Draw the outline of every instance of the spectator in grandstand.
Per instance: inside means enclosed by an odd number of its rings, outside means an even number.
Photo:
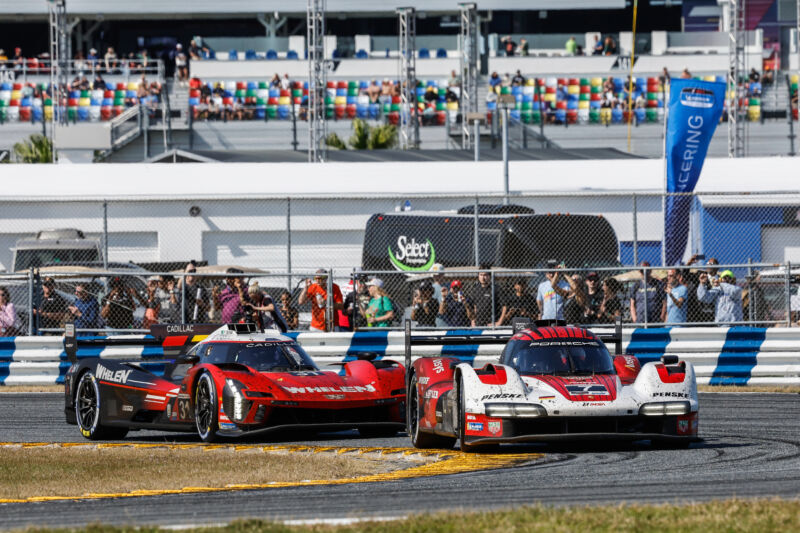
[[[596,34],[594,38],[594,43],[592,49],[592,55],[603,55],[604,49],[604,42],[602,38],[601,34]]]
[[[8,61],[8,58],[4,50],[5,49],[0,48],[0,61],[4,61],[2,62]],[[0,65],[0,68],[5,68],[5,65]]]
[[[659,76],[659,80],[662,86],[666,87],[669,83],[671,79],[670,73],[669,72],[666,66],[664,66],[661,75]]]
[[[749,75],[749,81],[752,82],[756,82],[756,83],[760,81],[761,77],[757,70],[753,67],[750,72]]]
[[[690,79],[693,77],[692,76],[688,68],[684,68],[681,74],[680,78],[683,79]]]
[[[438,302],[433,298],[434,290],[432,283],[429,281],[423,281],[420,285],[413,298],[412,303],[411,320],[416,321],[418,326],[425,327],[434,327],[436,324],[436,319],[439,307]]]
[[[87,69],[87,64],[83,54],[80,50],[73,56],[73,65],[76,72],[81,72]]]
[[[281,79],[279,74],[275,73],[270,82],[270,86],[271,88],[280,89],[281,87]]]
[[[763,85],[771,85],[774,81],[773,72],[769,65],[765,65],[763,75],[761,81]]]
[[[377,103],[381,94],[381,88],[378,84],[376,79],[372,79],[371,84],[366,88],[366,93],[371,103]]]
[[[98,63],[99,57],[97,50],[95,48],[91,48],[88,55],[87,56],[87,63],[92,67]]]
[[[92,89],[97,90],[103,90],[103,92],[106,88],[106,84],[100,73],[98,72],[95,77],[95,79],[92,85]]]
[[[513,291],[507,298],[507,304],[506,323],[511,323],[512,319],[518,317],[524,317],[534,319],[538,316],[538,307],[534,296],[529,293],[527,283],[524,279],[516,279],[513,284]]]
[[[526,81],[525,77],[521,75],[521,71],[517,70],[515,75],[514,76],[511,81],[512,86],[524,86],[526,82]]]
[[[139,100],[143,100],[148,97],[150,92],[150,88],[149,83],[144,74],[143,73],[137,87],[137,97]]]
[[[290,90],[291,88],[291,83],[288,72],[287,74],[286,72],[281,80],[281,89],[286,90]]]
[[[618,49],[617,44],[613,37],[607,36],[604,41],[603,55],[615,55],[618,53]]]
[[[433,86],[428,86],[424,95],[424,100],[428,103],[434,103],[438,100],[438,96],[437,92]]]
[[[280,304],[279,309],[289,330],[295,330],[298,328],[299,320],[299,314],[296,308],[291,305],[291,294],[285,290],[280,294]]]
[[[446,102],[451,103],[457,103],[459,102],[459,98],[457,94],[451,89],[453,88],[448,87],[445,94],[445,98]]]
[[[504,295],[496,283],[492,283],[491,273],[485,267],[478,273],[478,281],[468,290],[467,294],[472,305],[472,327],[488,326],[492,326],[496,327],[502,325],[506,319],[507,310]]]
[[[517,47],[516,43],[512,40],[511,36],[505,36],[502,40],[502,47],[504,51],[506,56],[511,57],[515,55],[516,47]]]
[[[181,321],[191,323],[202,323],[208,321],[209,299],[209,295],[207,289],[201,285],[196,276],[197,269],[195,261],[190,261],[185,268],[185,276],[178,280],[177,287],[180,295],[186,294],[186,315]]]
[[[458,74],[456,70],[451,70],[451,74],[449,79],[448,80],[448,86],[453,87],[460,87],[461,83],[461,78]]]
[[[16,310],[14,305],[10,300],[10,296],[8,290],[4,287],[0,287],[0,335],[5,337],[17,335],[18,331],[19,323]]]
[[[462,282],[459,280],[453,280],[450,284],[450,289],[443,285],[441,289],[442,298],[439,307],[439,318],[442,319],[447,327],[467,327],[471,324],[473,306],[471,300],[462,292]]]
[[[313,281],[310,279],[305,279],[305,289],[300,294],[298,300],[298,305],[304,305],[307,301],[311,301],[311,311],[312,317],[310,329],[320,331],[326,331],[326,323],[325,316],[327,307],[328,293],[328,274],[323,268],[316,271]],[[332,299],[334,309],[332,310],[335,318],[336,314],[335,311],[343,309],[343,299],[341,291],[339,287],[336,283],[331,283]],[[334,328],[338,325],[334,323]]]
[[[577,42],[574,36],[572,36],[565,42],[565,50],[566,54],[572,56],[576,55],[577,51]]]
[[[634,106],[635,109],[644,109],[646,106],[647,101],[643,93],[639,92],[635,99]],[[625,100],[625,104],[627,105],[627,97]]]
[[[488,91],[485,99],[487,103],[492,103],[497,101],[498,97],[497,93],[495,92],[493,88],[490,87]]]
[[[700,273],[697,291],[698,299],[703,303],[715,303],[715,322],[720,324],[743,321],[742,298],[742,289],[735,284],[735,277],[731,270],[726,270],[720,273],[719,278],[709,279],[709,273]]]
[[[366,327],[365,311],[369,304],[370,298],[367,285],[368,281],[366,275],[357,275],[353,281],[353,288],[344,299],[343,306],[343,312],[348,317],[350,324],[350,330]]]
[[[529,54],[529,45],[526,39],[522,38],[520,41],[519,49],[520,55],[521,56],[527,57]]]
[[[142,49],[137,55],[137,59],[140,67],[144,70],[148,67],[150,59],[149,54],[147,49]]]
[[[104,56],[104,64],[106,72],[111,73],[116,73],[118,70],[118,58],[116,53],[113,47],[109,46]]]
[[[496,90],[496,88],[502,84],[502,80],[499,75],[495,70],[491,75],[489,80],[489,84],[492,89],[492,90]]]
[[[637,281],[631,288],[629,294],[631,318],[634,323],[656,323],[660,321],[666,304],[664,300],[664,292],[661,282],[652,276],[650,270],[640,269],[642,279]],[[650,267],[649,261],[641,261],[641,267]]]
[[[97,329],[102,327],[102,323],[99,306],[97,300],[86,290],[86,286],[82,283],[75,286],[75,292],[76,298],[71,306],[68,307],[68,311],[74,318],[75,327],[81,329]]]
[[[68,316],[67,308],[68,304],[64,298],[55,290],[55,283],[53,277],[46,277],[42,284],[42,295],[39,309],[34,309],[34,314],[38,316],[38,327],[44,329],[55,329],[62,328]],[[45,335],[58,335],[58,332],[44,332]]]
[[[14,54],[12,58],[14,70],[22,70],[25,65],[25,58],[22,54],[22,49],[19,47],[15,47]]]
[[[202,59],[202,51],[200,47],[199,47],[193,38],[190,42],[188,49],[189,59],[192,60],[198,60]]]
[[[393,94],[393,87],[391,81],[387,78],[383,78],[381,86],[381,93],[379,99],[380,102],[383,103],[391,102],[391,98]]]
[[[110,280],[110,290],[103,300],[101,307],[101,315],[105,322],[107,327],[114,329],[128,329],[133,327],[133,316],[136,305],[135,299],[142,305],[146,307],[147,301],[131,287],[127,286],[124,280],[119,277],[115,277]]]
[[[619,297],[622,287],[620,283],[613,277],[608,277],[603,282],[603,299],[596,317],[596,322],[601,323],[611,323],[621,316],[622,310],[622,306]]]
[[[432,279],[432,284],[434,289],[434,293],[433,297],[440,303],[442,299],[441,290],[443,287],[447,286],[447,282],[444,275],[444,266],[440,263],[435,263],[430,270],[433,274]]]
[[[564,319],[564,306],[571,289],[570,283],[562,278],[560,268],[549,271],[545,274],[546,279],[539,284],[537,290],[537,301],[539,312],[539,319]]]
[[[684,282],[683,273],[681,269],[670,269],[668,272],[665,293],[666,305],[662,313],[662,317],[661,321],[670,324],[681,324],[687,322],[688,298],[688,289]]]
[[[364,316],[367,322],[367,327],[386,327],[390,326],[395,314],[391,300],[384,289],[384,284],[382,280],[378,278],[373,278],[367,284],[368,289],[371,299],[364,313]]]
[[[585,288],[585,281],[582,276],[576,273],[566,277],[570,287],[569,293],[566,297],[566,302],[564,306],[564,319],[570,324],[583,323],[586,309],[588,305]]]
[[[174,74],[178,79],[180,85],[183,86],[187,83],[189,77],[188,70],[188,59],[182,47],[181,43],[177,43],[174,50],[175,74]]]
[[[70,83],[70,87],[69,85],[70,90],[80,90],[81,82],[81,80],[79,76],[75,76],[75,77]]]
[[[505,87],[510,87],[511,85],[511,77],[509,73],[505,73],[502,79],[502,86]]]

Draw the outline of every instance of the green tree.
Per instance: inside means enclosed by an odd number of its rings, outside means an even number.
[[[51,163],[53,159],[52,144],[50,139],[40,134],[32,134],[28,140],[14,144],[13,149],[16,161],[23,163]]]
[[[371,127],[363,120],[357,118],[353,120],[353,133],[348,142],[349,146],[355,150],[365,150],[388,149],[394,147],[397,142],[397,127],[391,124],[384,124]],[[346,150],[347,146],[336,133],[330,133],[326,139],[326,145],[336,149]]]

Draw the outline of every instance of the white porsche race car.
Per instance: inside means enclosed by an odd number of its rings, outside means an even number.
[[[621,328],[618,323],[614,335],[603,336],[581,327],[567,326],[562,322],[516,324],[513,335],[411,335],[410,327],[406,327],[407,409],[407,428],[415,448],[451,448],[457,439],[465,451],[492,444],[513,442],[594,439],[648,440],[668,446],[686,447],[698,438],[698,400],[695,373],[692,364],[669,355],[641,366],[636,356],[621,355]],[[411,365],[411,345],[475,345],[504,342],[505,346],[499,362],[477,369],[457,358],[439,357],[420,357]],[[615,356],[610,355],[605,342],[616,344]]]

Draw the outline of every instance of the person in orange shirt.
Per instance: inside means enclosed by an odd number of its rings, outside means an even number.
[[[327,272],[322,269],[318,269],[313,279],[305,279],[306,289],[298,296],[298,304],[303,305],[310,299],[312,319],[310,326],[310,330],[327,331],[325,317],[328,297],[327,286]],[[331,283],[334,311],[343,309],[343,299],[341,291],[337,284]],[[338,325],[336,315],[338,314],[334,314],[334,327]]]

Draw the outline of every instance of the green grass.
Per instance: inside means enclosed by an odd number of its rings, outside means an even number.
[[[363,522],[345,526],[291,526],[258,520],[237,521],[226,527],[185,530],[198,532],[253,533],[259,532],[276,533],[322,532],[339,533],[353,532],[366,533],[429,533],[492,532],[515,533],[519,532],[568,533],[587,531],[592,533],[645,532],[669,533],[674,532],[779,532],[800,531],[800,500],[726,500],[706,503],[679,505],[626,505],[595,507],[577,507],[555,508],[539,505],[511,510],[474,513],[461,512],[419,515],[403,520],[379,522]],[[80,529],[92,533],[110,532],[119,533],[137,532],[148,533],[161,531],[156,528],[116,528],[99,526]],[[75,531],[63,530],[28,529],[36,532]]]

